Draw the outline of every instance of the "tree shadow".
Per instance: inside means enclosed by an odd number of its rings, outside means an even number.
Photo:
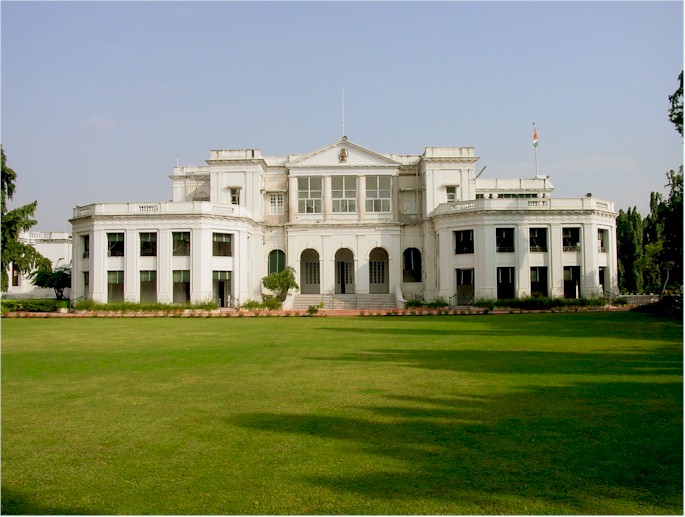
[[[3,515],[92,515],[102,513],[89,509],[45,506],[34,500],[27,494],[2,485],[0,512]]]
[[[364,410],[368,416],[314,415],[263,413],[244,414],[230,419],[231,423],[261,431],[308,435],[340,443],[341,454],[366,454],[392,460],[403,469],[373,469],[357,474],[326,473],[304,479],[310,483],[341,491],[356,493],[372,499],[440,501],[448,511],[456,501],[470,501],[472,513],[498,513],[498,501],[519,500],[522,513],[600,514],[641,513],[682,513],[682,431],[682,383],[655,383],[611,382],[605,383],[584,383],[567,387],[530,387],[521,392],[472,397],[455,394],[436,397],[410,397],[387,394],[386,405],[368,408],[355,408],[355,415]],[[680,408],[671,406],[663,401],[679,401]]]
[[[378,499],[441,501],[448,514],[456,501],[470,501],[469,513],[498,513],[501,501],[518,501],[520,513],[599,514],[654,513],[683,513],[683,420],[682,349],[669,346],[596,353],[478,350],[377,349],[310,359],[320,361],[377,362],[427,370],[485,374],[571,374],[564,386],[518,386],[511,391],[472,395],[455,390],[432,396],[416,397],[403,394],[402,387],[388,387],[380,402],[371,407],[331,408],[331,415],[305,414],[251,413],[231,418],[230,423],[261,431],[307,435],[341,443],[341,454],[369,454],[402,465],[400,471],[367,470],[354,475],[332,471],[305,479],[313,484]]]
[[[440,370],[476,373],[533,374],[610,375],[683,375],[682,353],[674,347],[665,346],[649,349],[654,353],[647,353],[643,350],[607,353],[498,350],[461,349],[443,350],[411,349],[375,349],[326,357],[310,357],[311,360],[324,361],[377,362],[430,370]]]

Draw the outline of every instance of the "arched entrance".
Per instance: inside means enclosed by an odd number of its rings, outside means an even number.
[[[320,266],[319,253],[313,249],[305,249],[300,256],[300,292],[303,294],[320,294]]]
[[[354,262],[354,256],[351,250],[346,248],[340,248],[335,255],[335,294],[351,294],[355,293]]]
[[[389,293],[388,271],[388,254],[386,250],[382,248],[374,248],[369,255],[369,294],[385,294]]]

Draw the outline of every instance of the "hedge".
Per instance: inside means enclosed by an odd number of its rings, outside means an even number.
[[[67,307],[69,302],[65,301],[60,301],[53,299],[3,299],[1,303],[3,313],[8,312],[56,312],[58,308]]]

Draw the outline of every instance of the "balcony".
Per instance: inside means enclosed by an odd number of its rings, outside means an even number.
[[[229,205],[219,204],[203,201],[193,201],[191,202],[153,202],[123,203],[100,203],[77,207],[73,208],[73,219],[88,217],[96,215],[115,216],[127,215],[136,216],[171,214],[216,215],[236,215],[236,207]]]

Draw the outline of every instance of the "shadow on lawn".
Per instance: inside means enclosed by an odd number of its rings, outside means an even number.
[[[45,507],[34,501],[26,494],[3,486],[1,492],[1,502],[0,513],[3,515],[86,515],[99,514],[99,512],[88,509],[79,508]]]
[[[616,375],[683,375],[682,353],[676,347],[660,347],[659,353],[649,354],[628,351],[624,353],[586,353],[538,351],[486,350],[456,349],[448,350],[428,350],[378,349],[327,357],[310,357],[311,360],[326,361],[377,362],[403,365],[415,368],[480,373],[526,374]]]
[[[467,351],[420,351],[383,351],[343,356],[339,360],[378,360],[412,365],[419,368],[475,372],[533,372],[568,371],[635,376],[619,382],[586,382],[559,387],[530,386],[513,393],[468,396],[454,391],[433,397],[402,396],[397,389],[383,397],[387,404],[355,409],[355,416],[363,409],[368,417],[347,417],[340,409],[330,416],[268,413],[245,414],[230,422],[261,431],[309,435],[343,443],[339,454],[365,454],[399,462],[404,471],[365,470],[355,475],[332,472],[306,478],[311,483],[333,489],[361,494],[370,499],[432,501],[449,513],[465,508],[471,513],[500,513],[504,501],[516,501],[518,513],[572,513],[577,514],[664,513],[683,514],[682,381],[665,379],[661,382],[643,382],[642,373],[670,375],[682,373],[675,350],[664,355],[664,350],[638,354],[594,354],[587,360],[573,354]]]

